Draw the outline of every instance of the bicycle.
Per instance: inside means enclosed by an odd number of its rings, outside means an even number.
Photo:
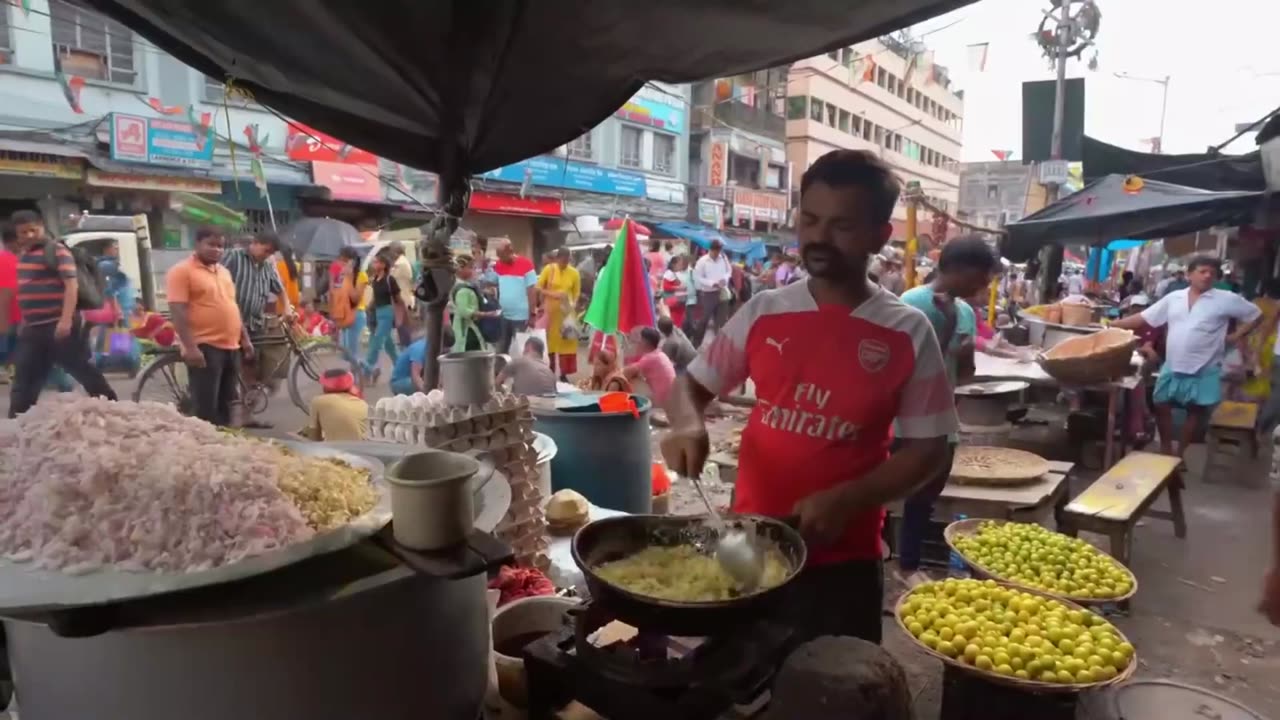
[[[359,364],[346,349],[329,339],[312,339],[290,322],[284,322],[282,336],[264,342],[264,346],[279,342],[288,346],[288,351],[263,372],[261,367],[254,378],[247,382],[243,372],[237,376],[238,397],[250,415],[259,415],[267,409],[274,390],[270,380],[278,377],[284,369],[290,401],[304,413],[309,413],[313,385],[320,394],[319,381],[327,369],[338,367],[359,368]],[[174,404],[184,415],[193,415],[194,407],[189,390],[186,365],[177,346],[160,350],[142,369],[132,399],[136,401],[149,400]],[[357,386],[363,383],[362,373],[356,371]],[[264,355],[256,345],[256,356],[261,363]],[[143,396],[148,392],[159,394],[161,399]],[[335,359],[340,363],[326,364],[330,359]]]

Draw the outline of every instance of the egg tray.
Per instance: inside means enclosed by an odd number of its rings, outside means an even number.
[[[908,639],[919,649],[938,659],[945,664],[985,681],[1026,691],[1050,694],[1072,694],[1097,690],[1127,681],[1134,673],[1138,665],[1138,657],[1135,651],[1124,669],[1111,679],[1087,683],[1053,683],[1009,676],[978,668],[946,655],[928,647],[910,632],[901,616],[901,608],[913,591],[909,590],[901,595],[895,605],[893,614],[896,624]],[[1068,608],[1088,612],[1092,611],[1070,600],[1036,590],[1014,585],[1010,583],[997,581],[1002,586],[1046,598],[1056,600]],[[1118,636],[1124,642],[1130,642],[1121,630],[1113,625]]]
[[[1131,584],[1131,590],[1122,596],[1107,598],[1083,598],[1030,587],[1000,575],[986,568],[956,547],[956,540],[976,534],[983,523],[1006,524],[1005,521],[976,518],[954,521],[944,529],[943,536],[947,545],[974,571],[974,575],[995,580],[999,582],[1025,591],[1043,595],[1062,601],[1089,607],[1095,607],[1127,601],[1137,594],[1139,583],[1135,575],[1121,563],[1102,551],[1097,550],[1108,557],[1127,574]]]
[[[532,416],[520,411],[506,411],[477,418],[442,424],[430,424],[418,421],[370,416],[366,422],[367,438],[402,444],[424,445],[435,448],[462,451],[473,449],[486,450],[516,442],[531,443],[534,438]]]

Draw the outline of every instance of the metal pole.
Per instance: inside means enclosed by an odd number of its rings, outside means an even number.
[[[1169,85],[1172,76],[1166,75],[1162,83],[1163,87],[1159,132],[1158,136],[1159,142],[1159,153],[1163,153],[1164,148],[1163,144],[1163,140],[1165,132],[1165,126]]]
[[[1072,39],[1070,12],[1070,0],[1060,0],[1060,20],[1055,30],[1056,74],[1053,126],[1051,138],[1051,160],[1058,161],[1062,159],[1063,151],[1063,130],[1065,110],[1065,89],[1067,62],[1066,51]],[[1063,262],[1064,254],[1064,247],[1056,242],[1044,247],[1041,253],[1040,291],[1042,302],[1050,302],[1054,300],[1053,294]],[[1060,186],[1055,183],[1047,189],[1047,204],[1051,204],[1059,198]]]

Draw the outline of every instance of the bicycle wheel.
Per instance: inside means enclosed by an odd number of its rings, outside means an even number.
[[[358,370],[359,366],[356,360],[346,349],[335,343],[327,341],[321,341],[302,347],[294,354],[289,372],[288,388],[291,401],[304,413],[309,413],[311,400],[324,392],[319,382],[325,371],[333,369],[348,369],[355,375],[357,386],[362,386],[362,374]]]
[[[175,405],[183,415],[193,415],[194,407],[190,392],[186,365],[177,352],[158,355],[142,369],[132,398],[134,402],[149,401]]]

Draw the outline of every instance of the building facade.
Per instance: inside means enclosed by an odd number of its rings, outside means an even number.
[[[785,110],[787,67],[780,67],[697,83],[692,89],[693,113],[690,153],[694,219],[714,227],[746,234],[773,232],[790,225],[790,174],[787,167]]]
[[[1038,188],[1034,175],[1034,166],[1015,162],[973,162],[961,164],[960,189],[958,218],[986,228],[998,229],[1009,223],[1018,221],[1031,211],[1028,206]]]
[[[786,115],[786,155],[792,169],[792,184],[798,188],[800,176],[817,158],[834,149],[858,149],[876,153],[906,182],[917,181],[930,204],[946,213],[955,212],[959,198],[958,159],[961,151],[964,108],[963,95],[952,90],[945,68],[932,64],[929,53],[917,43],[914,47],[889,36],[796,62],[791,66],[787,86]],[[894,213],[896,239],[906,239],[901,225],[906,216],[904,202]]]
[[[521,204],[538,206],[540,220],[524,226],[515,214],[482,221],[464,217],[464,224],[485,235],[509,235],[518,246],[527,240],[530,253],[538,255],[561,244],[570,235],[596,227],[609,218],[630,216],[642,221],[683,220],[687,214],[689,171],[689,86],[650,82],[608,119],[554,152],[483,173],[474,180],[473,195],[494,192],[521,197]],[[507,205],[517,205],[508,196]]]

